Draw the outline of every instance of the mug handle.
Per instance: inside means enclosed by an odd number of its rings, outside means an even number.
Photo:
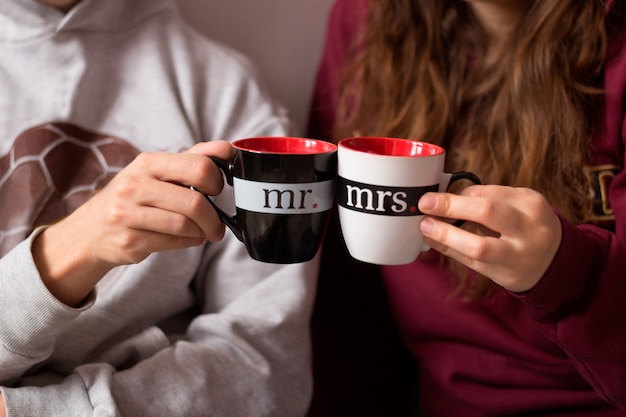
[[[447,191],[452,184],[457,181],[465,179],[470,181],[476,185],[481,185],[482,183],[478,177],[474,174],[470,172],[466,171],[461,171],[453,173],[444,173],[444,176],[439,188],[439,192],[443,192]],[[452,224],[459,227],[464,224],[467,220],[457,220]]]
[[[232,231],[239,241],[243,242],[243,236],[239,226],[237,215],[230,216],[226,213],[209,197],[193,186],[190,188],[203,194],[210,204],[212,205],[221,221]],[[227,182],[231,187],[233,184],[233,178],[234,160],[228,161],[213,157],[210,158],[224,174]]]

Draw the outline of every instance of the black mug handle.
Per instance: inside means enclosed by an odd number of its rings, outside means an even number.
[[[443,191],[447,191],[452,184],[457,181],[465,179],[470,181],[476,185],[481,185],[482,183],[478,177],[474,174],[470,172],[466,171],[460,171],[450,174],[445,174],[450,176],[448,181]],[[464,224],[467,220],[457,220],[452,224],[458,227]]]
[[[202,193],[211,205],[212,205],[221,221],[232,231],[239,241],[243,242],[243,235],[239,227],[239,222],[236,213],[234,216],[230,216],[226,213],[208,196]],[[213,157],[210,158],[224,174],[227,183],[231,186],[233,185],[233,171],[235,163],[235,159],[228,161]],[[199,190],[194,187],[190,187],[194,190],[200,192]]]

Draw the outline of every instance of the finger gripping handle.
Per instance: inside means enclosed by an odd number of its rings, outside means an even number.
[[[474,174],[470,172],[466,171],[458,171],[460,172],[452,173],[447,187],[448,188],[455,182],[463,179],[471,181],[474,185],[480,185],[482,184],[479,178]],[[456,220],[453,224],[458,227],[462,226],[467,220]]]
[[[227,183],[231,186],[233,185],[233,174],[235,159],[229,160],[225,160],[215,157],[209,157],[215,164],[224,174],[226,178]]]
[[[243,236],[239,224],[237,215],[230,216],[226,213],[207,195],[203,194],[210,204],[212,205],[221,221],[232,231],[239,241],[243,242]],[[234,160],[228,161],[213,157],[209,157],[223,173],[227,182],[231,187],[233,184],[233,176]],[[200,191],[193,187],[191,188]]]

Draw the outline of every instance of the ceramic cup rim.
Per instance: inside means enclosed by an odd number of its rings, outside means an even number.
[[[238,139],[230,143],[234,148],[242,151],[260,154],[293,155],[318,155],[336,152],[338,147],[333,143],[319,139],[285,136],[263,136],[259,137],[254,137]]]
[[[442,147],[425,141],[390,137],[376,136],[363,136],[346,138],[339,141],[338,146],[339,149],[365,154],[384,157],[415,158],[434,157],[444,155],[446,150]]]

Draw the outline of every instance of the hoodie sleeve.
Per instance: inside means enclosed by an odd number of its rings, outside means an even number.
[[[116,354],[130,359],[132,366],[111,366],[116,360],[89,362],[79,366],[59,383],[43,386],[2,387],[2,391],[9,417],[50,416],[203,416],[209,414],[217,416],[296,416],[305,414],[312,392],[308,323],[312,307],[318,270],[317,260],[301,264],[285,265],[264,264],[250,259],[243,247],[230,233],[224,242],[208,247],[202,269],[207,278],[197,280],[203,311],[191,320],[184,334],[174,340],[169,339],[159,327],[153,326],[116,347]],[[2,332],[3,340],[0,349],[0,360],[3,381],[17,377],[34,364],[44,361],[52,350],[58,330],[68,326],[79,312],[63,306],[39,289],[43,296],[40,312],[46,315],[46,321],[21,315],[19,309],[11,309],[13,317],[0,316],[1,324],[13,328],[16,332]],[[236,279],[237,285],[223,285],[223,281]],[[9,255],[1,261],[8,262]],[[23,309],[28,312],[39,310]]]
[[[550,339],[557,343],[569,357],[580,373],[605,400],[621,408],[626,408],[626,328],[621,317],[626,289],[626,249],[620,237],[590,226],[574,226],[563,221],[563,242],[548,272],[533,289],[519,296],[529,304],[530,312],[540,330]]]
[[[94,294],[92,293],[80,308],[70,308],[55,298],[41,281],[30,251],[32,241],[44,228],[40,228],[8,254],[0,259],[0,284],[2,288],[0,296],[0,329],[0,384],[9,384],[22,376],[25,371],[48,358],[53,350],[56,337],[83,311],[87,309],[93,304]]]
[[[575,226],[562,219],[563,237],[561,246],[551,266],[542,279],[534,288],[519,296],[530,305],[531,314],[540,330],[563,349],[581,374],[594,388],[602,398],[622,409],[626,409],[626,322],[623,317],[626,288],[626,173],[624,166],[626,143],[626,120],[624,116],[626,97],[626,48],[622,48],[621,55],[608,61],[606,79],[606,120],[604,132],[596,141],[596,149],[604,155],[599,165],[611,168],[605,177],[613,179],[605,190],[606,198],[602,200],[614,217],[614,227],[603,228],[589,224]]]

